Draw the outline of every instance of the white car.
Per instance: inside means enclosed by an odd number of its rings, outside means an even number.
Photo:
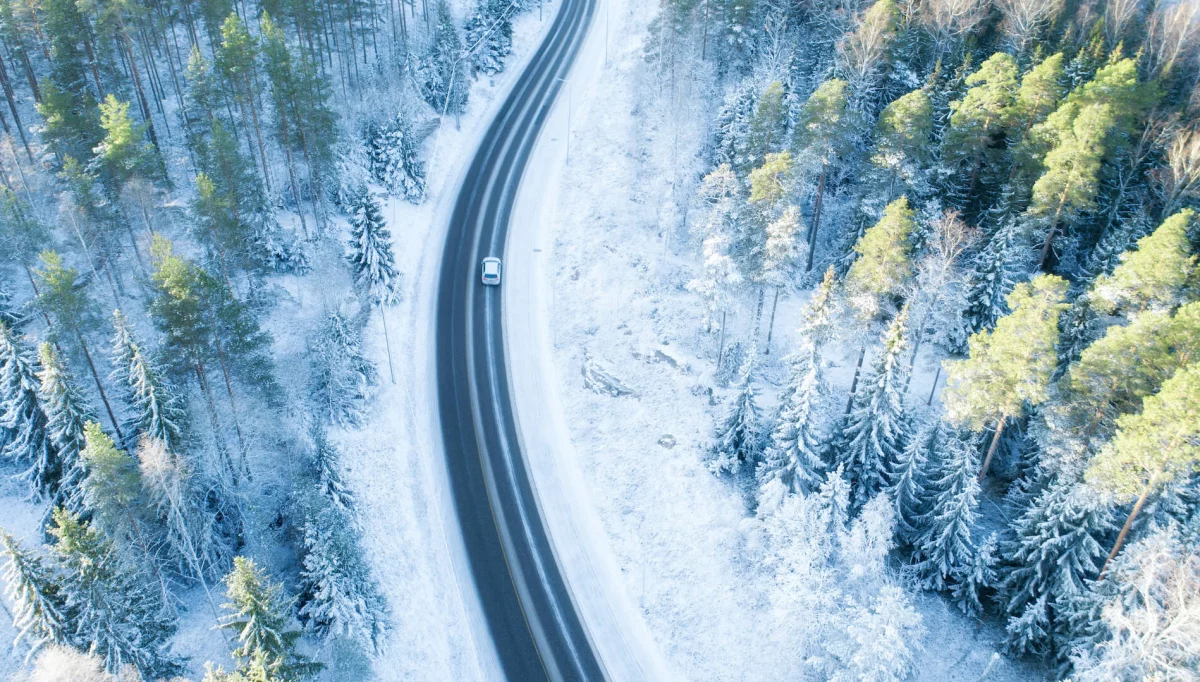
[[[482,260],[482,275],[481,280],[484,285],[497,286],[500,284],[501,274],[501,259],[494,257],[487,257]]]

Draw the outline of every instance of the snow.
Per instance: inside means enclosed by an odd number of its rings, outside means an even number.
[[[687,199],[696,187],[690,173],[703,170],[698,154],[720,94],[703,91],[703,78],[665,76],[644,59],[643,47],[656,4],[616,1],[599,6],[593,31],[608,34],[608,67],[592,43],[572,72],[570,159],[562,140],[567,123],[561,100],[549,119],[519,197],[506,255],[505,310],[506,343],[524,449],[560,563],[602,661],[614,679],[775,680],[801,669],[801,650],[762,650],[774,633],[766,574],[751,563],[747,546],[748,503],[741,490],[708,472],[705,461],[715,419],[724,414],[734,390],[718,388],[709,396],[718,338],[701,333],[705,316],[701,299],[683,287],[695,274],[698,248],[687,240]],[[1036,672],[1009,658],[993,659],[1002,634],[996,623],[968,620],[941,598],[920,594],[916,599],[927,633],[915,664],[915,680],[978,679],[990,665],[990,682],[1036,679]],[[762,391],[775,395],[786,379],[785,357],[800,346],[793,332],[808,292],[780,299],[771,352],[761,367]],[[844,344],[826,353],[837,401],[843,401],[858,352]],[[585,362],[597,363],[634,392],[617,397],[589,389],[581,375]],[[750,340],[755,299],[746,294],[731,312],[726,343]],[[925,349],[909,397],[910,404],[924,405],[937,363]],[[767,397],[764,414],[775,407]]]

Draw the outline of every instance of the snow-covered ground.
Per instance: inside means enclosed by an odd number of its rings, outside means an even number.
[[[543,152],[540,164],[525,180],[525,195],[536,194],[542,205],[524,196],[507,252],[506,330],[526,454],[564,571],[606,664],[624,637],[638,642],[613,672],[618,679],[666,664],[671,672],[647,676],[651,679],[775,680],[799,668],[801,651],[763,649],[776,627],[767,596],[769,577],[748,561],[746,548],[747,508],[743,494],[705,468],[705,451],[716,415],[723,413],[721,388],[710,398],[717,337],[701,334],[703,313],[698,297],[684,289],[696,252],[686,241],[688,173],[699,169],[698,156],[711,94],[695,89],[702,79],[677,78],[645,60],[644,46],[657,4],[614,1],[608,16],[608,66],[583,76],[591,53],[585,52],[573,76],[571,158]],[[1000,637],[995,625],[967,619],[934,596],[917,599],[926,631],[913,676],[922,680],[976,680],[988,669]],[[771,353],[761,370],[766,412],[787,371],[782,361],[796,342],[794,331],[803,295],[780,301]],[[586,362],[597,363],[635,392],[615,398],[586,389],[581,374]],[[748,342],[753,326],[753,300],[746,298],[730,318],[727,343]],[[1035,679],[1035,673],[1004,657],[991,666],[987,679],[996,682]],[[853,370],[853,352],[832,359],[831,380],[844,393]],[[567,125],[560,111],[553,116],[540,144],[557,143]],[[913,381],[912,400],[923,404],[933,378],[924,372]],[[603,6],[596,19],[602,28],[606,19]],[[648,629],[654,645],[639,636]]]

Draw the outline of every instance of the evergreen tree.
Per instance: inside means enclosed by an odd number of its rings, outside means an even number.
[[[6,594],[12,606],[11,614],[14,628],[17,632],[16,641],[25,640],[31,648],[26,657],[26,663],[45,646],[67,643],[71,636],[69,617],[61,592],[58,578],[42,557],[34,551],[26,549],[9,533],[0,531],[0,552],[7,561],[4,572],[7,589]]]
[[[863,320],[872,320],[888,310],[894,299],[900,295],[913,273],[911,242],[915,227],[914,214],[905,196],[888,204],[881,219],[858,239],[853,248],[857,256],[846,276],[845,287],[851,304]]]
[[[821,455],[824,438],[819,422],[821,406],[825,390],[819,356],[812,341],[805,340],[806,347],[792,363],[791,378],[786,389],[777,420],[757,472],[760,485],[777,478],[790,490],[812,491],[823,481],[826,464]]]
[[[1045,157],[1046,170],[1034,185],[1029,213],[1034,217],[1050,218],[1039,263],[1044,263],[1050,253],[1054,239],[1063,220],[1071,220],[1078,212],[1092,208],[1098,187],[1100,166],[1106,150],[1103,142],[1116,123],[1112,108],[1106,104],[1093,104],[1082,110],[1069,128],[1059,134],[1058,142]]]
[[[1159,492],[1169,484],[1200,471],[1200,364],[1191,363],[1162,384],[1160,392],[1144,399],[1142,413],[1124,415],[1117,420],[1118,431],[1110,447],[1103,450],[1090,464],[1087,473],[1088,483],[1124,502],[1135,501],[1100,574],[1119,552],[1134,522],[1151,494]]]
[[[1018,285],[1006,300],[1012,312],[998,321],[993,331],[976,333],[969,340],[970,353],[967,359],[946,362],[947,384],[942,399],[950,422],[980,432],[990,428],[995,430],[978,477],[982,482],[1008,419],[1021,418],[1027,406],[1035,406],[1046,400],[1049,381],[1057,363],[1058,318],[1065,305],[1066,281],[1054,275],[1040,275],[1029,282]]]
[[[39,401],[37,392],[40,384],[28,352],[16,335],[7,325],[0,324],[0,428],[5,434],[5,443],[0,456],[25,468],[19,477],[30,485],[31,493],[36,498],[53,497],[62,470],[47,428],[47,420]]]
[[[951,114],[948,129],[943,136],[943,158],[954,167],[966,172],[969,179],[964,190],[969,198],[975,192],[982,166],[987,162],[986,153],[996,145],[996,139],[1007,124],[1012,113],[1018,88],[1016,59],[1005,52],[996,52],[980,65],[979,69],[966,78],[966,84],[969,88],[962,99],[951,103]],[[956,173],[950,184],[957,186],[962,176]]]
[[[1011,126],[1019,135],[1023,135],[1035,125],[1043,122],[1058,105],[1065,93],[1064,88],[1063,54],[1060,52],[1046,58],[1033,67],[1023,76],[1008,118]]]
[[[931,456],[940,449],[943,437],[942,424],[939,420],[915,430],[914,435],[908,439],[903,450],[889,472],[889,486],[887,490],[895,509],[896,534],[899,543],[913,547],[924,530],[928,511],[931,483],[930,478],[932,466]]]
[[[40,381],[38,396],[46,419],[46,429],[50,440],[57,453],[57,480],[54,485],[54,506],[60,506],[76,513],[81,512],[83,507],[81,484],[86,475],[86,468],[81,454],[85,446],[84,428],[86,423],[96,419],[63,363],[49,343],[42,343],[39,350],[41,369],[38,374]]]
[[[978,515],[979,482],[975,474],[978,467],[976,451],[976,438],[968,434],[954,434],[946,439],[938,474],[931,484],[931,496],[930,509],[924,522],[925,530],[917,543],[914,553],[915,569],[928,589],[944,590],[953,585],[959,577],[966,575],[974,564],[977,549],[972,539],[972,531]]]
[[[750,164],[756,165],[762,162],[767,156],[781,147],[786,143],[785,137],[787,120],[783,84],[779,81],[771,81],[757,99],[754,115],[750,120],[748,136],[746,142],[751,155]]]
[[[300,578],[299,616],[309,630],[321,638],[345,637],[378,652],[382,649],[388,629],[386,603],[365,564],[350,522],[344,511],[331,506],[323,506],[306,520],[304,528]]]
[[[1094,286],[1094,297],[1106,312],[1122,309],[1139,312],[1148,309],[1169,309],[1178,304],[1185,293],[1185,287],[1195,279],[1197,258],[1188,239],[1188,231],[1195,213],[1188,208],[1170,217],[1154,232],[1138,241],[1136,250],[1124,253],[1120,258],[1121,264],[1109,275],[1098,278]]]
[[[152,165],[154,150],[148,143],[143,142],[144,128],[135,124],[129,114],[129,103],[120,101],[110,93],[99,105],[101,125],[106,134],[95,150],[95,156],[89,164],[89,170],[97,174],[102,182],[109,200],[115,202],[128,181],[138,175],[157,174]]]
[[[875,150],[870,161],[886,175],[886,189],[880,199],[885,202],[892,202],[899,182],[901,192],[924,192],[923,173],[929,154],[934,121],[931,99],[923,87],[908,93],[889,104],[881,113],[875,129]]]
[[[415,133],[406,115],[399,114],[382,124],[370,123],[365,128],[364,135],[370,172],[373,179],[388,190],[392,195],[402,197],[414,204],[420,203],[424,197],[426,184],[426,173],[424,164],[418,157],[418,147]]]
[[[373,301],[385,306],[394,303],[398,298],[399,274],[395,267],[390,231],[386,225],[377,200],[364,189],[355,199],[352,207],[350,252],[349,256],[356,287]]]
[[[752,124],[757,105],[757,94],[748,78],[736,86],[727,94],[719,111],[714,126],[713,155],[714,166],[728,166],[743,172],[753,165],[750,140]]]
[[[761,417],[757,406],[753,372],[756,352],[752,350],[748,355],[741,369],[737,393],[727,416],[716,430],[712,461],[709,466],[714,472],[739,475],[746,471],[753,472],[761,455],[762,449]]]
[[[310,346],[312,352],[310,376],[310,392],[321,413],[332,423],[345,426],[360,425],[366,416],[364,409],[374,392],[378,379],[376,368],[363,354],[360,330],[340,312],[335,310],[327,315]]]
[[[169,640],[175,631],[174,621],[162,615],[161,602],[156,592],[138,571],[122,563],[110,542],[76,516],[62,509],[56,509],[53,514],[55,525],[50,532],[58,539],[54,549],[63,573],[61,589],[72,624],[71,640],[78,646],[86,647],[101,657],[107,670],[116,674],[129,664],[144,676],[155,678],[174,674],[182,667],[169,650]]]
[[[897,466],[909,436],[909,428],[903,402],[903,393],[909,369],[905,362],[908,311],[907,306],[891,323],[881,339],[881,351],[863,380],[861,390],[853,396],[853,405],[833,443],[834,461],[843,466],[849,478],[852,490],[852,502],[857,508],[862,506],[886,487],[889,472]]]
[[[954,576],[955,583],[952,588],[952,598],[956,605],[969,617],[979,617],[983,611],[981,596],[984,590],[991,588],[996,582],[996,572],[994,568],[998,560],[996,555],[998,544],[996,535],[992,534],[976,550],[970,563],[960,568],[959,573]]]
[[[513,27],[511,18],[514,10],[512,3],[504,0],[476,0],[475,10],[464,26],[464,40],[466,49],[471,51],[471,62],[475,72],[491,76],[504,71],[504,62],[512,50]]]
[[[829,170],[851,152],[857,119],[848,106],[847,81],[832,78],[824,82],[811,94],[794,122],[793,155],[798,161],[798,174],[805,183],[815,183],[808,238],[808,253],[805,271],[811,271]]]
[[[457,128],[459,116],[465,111],[468,98],[468,86],[464,51],[449,8],[444,0],[437,0],[437,25],[421,66],[424,79],[424,99],[438,113],[449,113],[455,115]]]
[[[288,629],[290,601],[284,597],[282,586],[270,581],[266,573],[248,558],[239,556],[234,559],[234,568],[225,578],[229,600],[224,606],[229,613],[222,618],[221,627],[230,631],[235,635],[238,645],[231,653],[239,659],[238,672],[244,674],[257,667],[269,672],[271,676],[263,678],[268,682],[299,682],[314,677],[324,666],[311,660],[296,652],[296,643],[301,635],[300,631]]]
[[[313,442],[313,472],[318,493],[332,508],[348,514],[354,510],[354,497],[343,481],[341,474],[341,452],[336,446],[328,441],[325,431],[319,424],[314,424],[310,431],[310,436]]]
[[[184,429],[186,425],[186,412],[171,387],[134,337],[129,323],[119,309],[113,315],[114,338],[111,358],[114,368],[110,377],[124,387],[127,403],[134,409],[134,415],[129,424],[129,437],[147,437],[161,441],[169,449],[177,449],[184,445]]]
[[[1004,552],[1007,568],[1003,583],[1005,609],[1009,615],[1007,645],[1015,652],[1045,655],[1054,653],[1056,631],[1060,624],[1062,605],[1088,589],[1087,583],[1097,574],[1103,550],[1099,542],[1114,529],[1108,509],[1074,481],[1058,479],[1052,482],[1032,500],[1012,526],[1012,538],[1005,543]]]

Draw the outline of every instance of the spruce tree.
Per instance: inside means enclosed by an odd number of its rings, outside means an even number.
[[[355,324],[336,309],[327,315],[310,345],[312,352],[309,386],[313,401],[324,418],[337,425],[350,426],[361,424],[366,417],[365,408],[374,393],[378,378],[376,367],[363,355],[361,333]]]
[[[756,397],[754,369],[756,351],[752,350],[747,356],[740,372],[739,386],[728,414],[716,430],[712,461],[709,466],[715,472],[739,475],[746,471],[753,472],[758,463],[762,449],[761,419]]]
[[[512,20],[513,9],[512,3],[504,0],[476,0],[475,10],[464,26],[464,42],[467,50],[471,50],[471,63],[475,72],[491,76],[503,71],[505,59],[511,54],[513,33]]]
[[[455,116],[457,129],[459,117],[466,109],[468,99],[467,66],[462,45],[449,7],[444,0],[437,0],[436,27],[421,66],[424,77],[423,90],[425,101],[438,113],[449,113]]]
[[[40,384],[27,350],[14,332],[5,325],[0,323],[0,427],[6,435],[0,456],[24,468],[19,477],[29,484],[31,493],[34,498],[53,497],[61,472],[61,465],[47,429],[46,416],[39,401],[37,392]]]
[[[751,126],[757,106],[757,93],[748,78],[734,87],[725,97],[714,124],[713,155],[713,163],[715,167],[726,166],[743,172],[753,165],[750,142]]]
[[[970,562],[960,568],[958,574],[954,576],[955,583],[952,587],[952,601],[969,617],[979,617],[984,609],[981,598],[984,591],[993,587],[997,577],[995,567],[998,561],[997,553],[998,547],[997,535],[993,533],[975,551]]]
[[[0,531],[0,552],[7,561],[4,571],[4,577],[7,584],[6,594],[12,606],[11,612],[13,628],[18,632],[14,643],[23,640],[31,647],[26,657],[26,663],[45,646],[67,644],[72,638],[70,618],[60,589],[59,580],[54,571],[37,552],[25,548],[9,533]]]
[[[335,445],[329,442],[324,429],[317,423],[309,431],[313,443],[312,466],[317,492],[332,507],[348,514],[352,512],[355,504],[353,494],[343,482],[341,472],[341,452]]]
[[[993,436],[978,478],[983,481],[1007,421],[1022,417],[1027,406],[1036,406],[1048,398],[1048,384],[1057,364],[1058,317],[1067,306],[1063,303],[1067,287],[1066,281],[1054,275],[1040,275],[1029,282],[1018,285],[1008,297],[1007,302],[1012,312],[998,321],[993,331],[976,333],[969,340],[970,353],[967,359],[946,362],[947,384],[942,399],[951,423],[980,432],[992,428]]]
[[[1006,568],[1002,588],[1005,610],[1009,615],[1006,644],[1012,650],[1020,653],[1051,654],[1056,644],[1054,634],[1059,626],[1062,605],[1088,589],[1088,583],[1098,572],[1103,551],[1100,543],[1113,529],[1109,509],[1075,481],[1058,479],[1053,481],[1034,498],[1012,525],[1012,537],[1003,546]]]
[[[345,512],[331,506],[323,506],[306,520],[303,533],[303,546],[300,577],[299,617],[313,633],[322,638],[345,637],[375,651],[381,651],[388,630],[386,603],[366,565],[351,523]]]
[[[791,375],[776,422],[757,472],[760,486],[771,480],[779,479],[789,490],[811,491],[816,489],[823,479],[826,464],[821,455],[824,438],[819,422],[825,388],[820,359],[811,340],[805,340],[806,347],[792,362]]]
[[[977,438],[969,434],[957,433],[949,436],[945,441],[941,466],[930,487],[930,508],[924,521],[925,530],[916,545],[914,553],[915,569],[927,588],[937,590],[947,589],[974,564],[977,550],[972,538],[972,531],[978,515],[979,482],[976,475],[978,460],[976,453]]]
[[[391,305],[398,298],[399,274],[395,267],[390,231],[387,227],[377,200],[364,188],[355,199],[352,207],[350,252],[348,256],[356,286],[360,292],[381,305]]]
[[[898,543],[913,547],[924,531],[930,500],[932,457],[942,446],[943,433],[941,420],[937,420],[932,423],[916,429],[914,435],[908,439],[903,450],[889,472],[889,484],[887,491],[893,503],[895,512],[895,531]]]
[[[115,674],[131,664],[142,676],[154,678],[175,674],[181,668],[178,659],[169,652],[169,641],[176,628],[174,621],[164,615],[159,596],[142,574],[130,565],[122,563],[116,550],[107,539],[76,516],[62,509],[56,509],[53,514],[55,525],[50,531],[57,539],[54,549],[62,572],[61,590],[72,622],[72,640],[79,646],[85,646],[101,657],[107,670]]]
[[[111,357],[114,369],[110,377],[123,386],[127,402],[135,413],[128,426],[129,438],[146,437],[161,441],[169,449],[178,449],[184,445],[183,435],[186,424],[186,413],[168,382],[134,337],[129,323],[119,309],[113,313],[114,338]]]
[[[368,165],[372,178],[395,196],[402,197],[411,203],[420,203],[425,196],[426,172],[424,164],[419,158],[416,134],[407,116],[403,112],[383,123],[369,123],[364,130],[364,139],[367,149]]]
[[[891,323],[881,339],[881,351],[862,381],[862,388],[854,395],[852,408],[832,444],[835,462],[843,466],[852,487],[852,503],[860,508],[886,487],[889,472],[896,467],[909,437],[909,427],[903,401],[903,394],[909,369],[906,362],[908,311],[907,306]]]
[[[79,514],[83,508],[81,484],[86,476],[86,468],[81,454],[86,444],[84,430],[85,424],[96,419],[66,368],[50,343],[42,343],[39,350],[42,367],[38,373],[40,383],[38,395],[47,420],[46,427],[50,440],[57,452],[58,479],[54,486],[54,506],[60,506]]]
[[[271,674],[265,678],[268,682],[299,682],[314,677],[324,666],[311,660],[296,652],[296,643],[301,635],[300,631],[288,629],[290,600],[286,599],[281,585],[271,582],[267,574],[250,559],[240,556],[235,558],[233,570],[225,577],[229,601],[223,606],[229,613],[221,619],[221,627],[232,632],[238,644],[231,654],[239,660],[238,672],[243,673],[260,666]]]

